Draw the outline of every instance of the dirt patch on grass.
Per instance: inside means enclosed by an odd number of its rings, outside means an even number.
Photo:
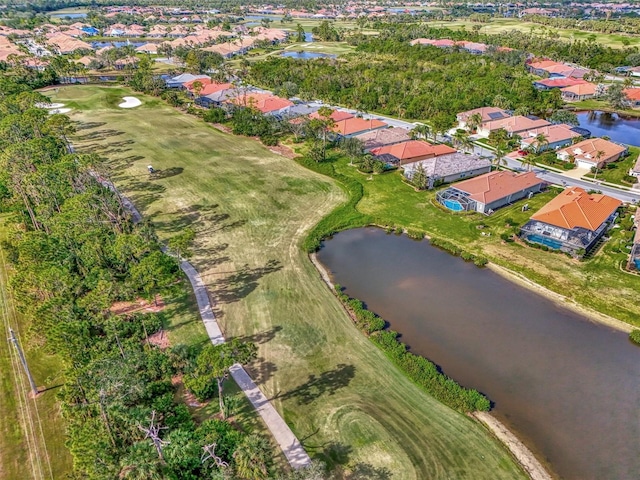
[[[190,407],[199,408],[207,405],[207,402],[202,403],[198,401],[194,395],[184,386],[183,379],[183,375],[179,374],[172,377],[171,381],[174,386],[177,386],[178,394],[183,398],[185,403]]]
[[[140,312],[147,313],[156,313],[164,310],[166,306],[161,296],[156,296],[156,302],[149,302],[141,298],[136,299],[135,301],[123,302],[117,302],[112,305],[109,310],[112,314],[117,315]]]
[[[279,144],[281,145],[278,145],[269,147],[269,150],[276,154],[283,156],[290,159],[294,159],[294,158],[298,157],[298,154],[294,152],[292,148],[288,146]]]
[[[162,350],[169,348],[172,345],[165,331],[164,330],[160,330],[147,338],[149,343],[158,347]]]

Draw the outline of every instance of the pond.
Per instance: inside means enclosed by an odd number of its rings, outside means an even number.
[[[613,113],[597,111],[584,111],[582,112],[576,112],[578,117],[580,127],[590,130],[593,137],[609,136],[612,141],[623,143],[629,145],[640,146],[640,118],[626,117]]]
[[[95,49],[100,49],[109,46],[113,46],[119,48],[129,45],[135,48],[141,46],[145,44],[144,42],[139,42],[117,41],[109,41],[107,42],[91,42],[92,47]]]
[[[50,16],[53,18],[62,18],[60,19],[69,18],[74,19],[81,18],[85,18],[87,17],[87,13],[62,13],[58,14],[51,14]]]
[[[328,54],[316,52],[302,51],[286,51],[281,54],[281,56],[286,57],[298,59],[304,59],[325,58],[336,58],[336,55],[332,54]]]
[[[342,232],[325,242],[317,257],[328,269],[334,281],[346,287],[346,293],[365,302],[370,309],[386,319],[415,353],[424,355],[442,368],[444,372],[463,385],[484,392],[495,405],[492,413],[518,436],[550,470],[566,480],[637,479],[640,466],[640,350],[629,341],[626,334],[587,319],[486,269],[480,269],[423,242],[416,242],[404,236],[389,235],[380,229],[366,228]]]

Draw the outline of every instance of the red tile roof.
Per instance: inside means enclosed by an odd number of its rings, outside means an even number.
[[[419,160],[447,154],[456,153],[455,149],[443,144],[433,145],[427,142],[418,140],[412,140],[404,142],[380,147],[370,150],[374,156],[391,155],[400,160],[401,164],[408,163]]]
[[[265,93],[247,93],[249,94],[239,96],[231,99],[229,101],[234,104],[247,107],[251,106],[264,113],[274,112],[288,107],[293,106],[293,102],[289,101],[289,100]]]
[[[532,219],[563,228],[570,229],[581,227],[593,231],[597,230],[617,208],[623,205],[621,201],[602,194],[589,194],[583,189],[579,187],[570,187],[549,202],[531,217]]]
[[[547,79],[539,80],[534,83],[539,84],[546,86],[548,88],[561,88],[588,83],[584,80],[575,78],[549,78]]]
[[[546,183],[538,178],[534,172],[518,173],[507,171],[495,171],[457,183],[452,187],[461,191],[469,193],[470,198],[486,205],[536,185]]]
[[[352,117],[337,122],[332,129],[333,131],[342,135],[351,135],[379,128],[383,128],[387,126],[387,124],[381,121],[373,119],[367,119]]]
[[[329,117],[335,122],[337,122],[354,117],[354,115],[348,112],[338,110],[334,110]],[[309,119],[323,119],[317,111],[309,115]]]

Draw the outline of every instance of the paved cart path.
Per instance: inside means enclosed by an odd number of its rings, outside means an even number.
[[[311,460],[299,441],[287,424],[264,394],[252,380],[242,365],[236,364],[231,369],[231,375],[260,415],[283,452],[289,463],[294,468],[301,468],[310,465]],[[190,281],[194,291],[202,320],[211,342],[215,345],[225,342],[223,334],[215,318],[207,290],[197,270],[188,261],[181,261],[180,266]],[[95,175],[97,179],[105,186],[115,192],[120,198],[124,207],[130,212],[135,223],[142,221],[142,217],[140,213],[130,200],[120,195],[112,183]]]

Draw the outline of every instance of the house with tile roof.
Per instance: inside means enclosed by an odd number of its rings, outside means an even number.
[[[629,175],[632,176],[636,177],[640,177],[640,155],[633,167],[629,170]]]
[[[339,110],[333,110],[330,117],[334,122],[339,122],[354,117],[354,115],[348,112]],[[323,117],[317,111],[309,114],[309,119],[313,120],[314,119],[326,119]]]
[[[593,167],[601,168],[606,164],[616,161],[628,152],[628,147],[613,142],[602,138],[591,138],[557,151],[557,158],[563,161],[569,161],[573,160],[578,168],[589,169]]]
[[[570,102],[586,100],[594,97],[596,93],[597,87],[596,85],[587,82],[561,88],[561,94],[564,101]]]
[[[389,127],[386,123],[375,119],[367,119],[355,117],[344,119],[334,123],[336,124],[331,129],[338,138],[348,138],[366,132]]]
[[[505,170],[491,172],[466,180],[457,183],[439,192],[436,197],[438,202],[452,211],[475,211],[485,214],[491,214],[497,209],[534,194],[540,192],[546,184],[543,180],[539,179],[534,172],[517,173]]]
[[[423,160],[437,156],[455,153],[456,149],[443,144],[432,144],[428,142],[419,140],[410,140],[403,142],[379,147],[372,149],[370,153],[380,160],[393,165],[403,165]]]
[[[402,168],[406,178],[411,180],[417,169],[422,167],[428,180],[428,188],[430,189],[442,184],[449,183],[487,173],[491,171],[491,162],[488,160],[476,155],[472,155],[459,152],[455,152],[436,156],[422,160],[405,164]]]
[[[511,117],[485,122],[479,127],[477,132],[479,136],[487,138],[492,131],[496,131],[502,129],[506,130],[510,136],[515,134],[519,134],[526,131],[550,125],[550,122],[533,116],[514,116]]]
[[[294,104],[290,100],[273,95],[269,93],[247,92],[225,101],[229,106],[244,107],[252,107],[267,115],[279,115],[286,114],[288,110]]]
[[[197,79],[202,79],[200,80],[208,79],[210,82],[210,76],[202,74],[197,75],[186,73],[184,73],[177,76],[169,78],[165,80],[168,88],[184,88],[183,85],[188,82],[193,81]]]
[[[580,187],[572,187],[565,190],[545,205],[531,217],[529,221],[521,228],[520,235],[527,242],[540,244],[549,248],[563,251],[576,255],[581,255],[592,250],[617,218],[617,210],[623,204],[620,200],[601,194],[590,194]]]
[[[626,88],[624,92],[631,107],[635,109],[640,108],[640,88]]]
[[[538,152],[546,150],[556,149],[571,144],[574,138],[581,137],[581,134],[573,130],[573,127],[565,124],[553,124],[523,132],[519,134],[521,138],[521,149],[533,148]],[[537,137],[540,135],[544,136],[546,143],[538,144]]]
[[[92,46],[85,42],[64,34],[57,34],[47,39],[47,43],[61,55],[72,53],[79,50],[93,50]]]
[[[376,148],[382,147],[387,145],[391,145],[404,142],[411,140],[410,130],[399,127],[393,127],[395,128],[379,129],[354,136],[363,142],[364,151],[370,151]]]
[[[556,88],[562,89],[567,87],[589,83],[582,79],[566,77],[560,77],[558,78],[547,78],[539,80],[534,81],[533,84],[537,89],[545,91],[552,90]]]
[[[506,110],[495,107],[482,107],[467,111],[458,113],[456,117],[458,122],[458,128],[462,129],[466,129],[468,119],[474,115],[478,114],[481,118],[481,123],[508,118],[512,116]]]

